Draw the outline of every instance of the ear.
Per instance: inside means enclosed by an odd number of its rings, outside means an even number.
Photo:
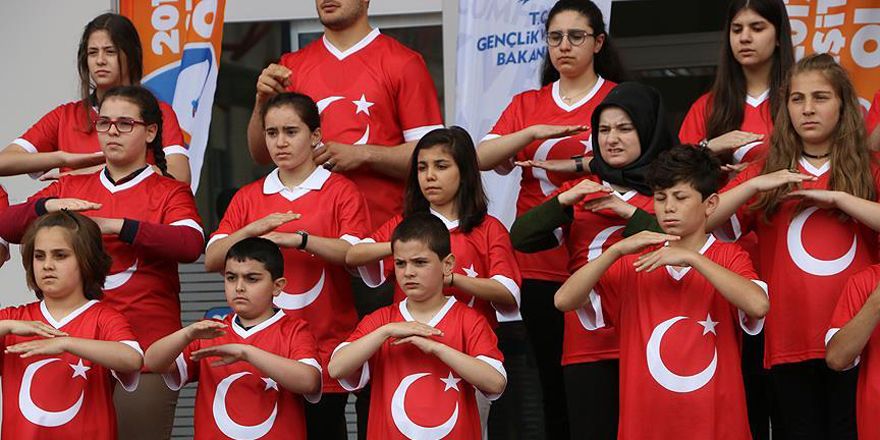
[[[594,54],[598,54],[601,50],[604,44],[605,39],[607,35],[603,33],[603,34],[598,35],[595,37],[596,41],[596,43],[594,47]]]
[[[713,193],[704,201],[705,209],[705,214],[707,218],[712,215],[719,205],[720,199],[719,195],[717,193]]]
[[[455,256],[451,253],[445,257],[442,261],[443,265],[443,271],[444,277],[450,275],[454,269],[455,263]]]
[[[322,138],[322,132],[320,127],[319,127],[313,131],[311,135],[311,144],[313,148],[317,147],[321,142]]]
[[[151,124],[145,127],[147,135],[147,137],[146,141],[148,144],[152,142],[155,138],[157,134],[158,130],[158,128],[157,124]]]
[[[277,297],[282,291],[285,286],[286,286],[287,282],[286,278],[282,277],[279,278],[273,281],[273,297]]]

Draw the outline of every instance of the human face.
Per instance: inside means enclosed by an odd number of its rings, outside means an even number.
[[[270,317],[274,312],[272,303],[273,297],[278,295],[286,284],[286,278],[281,278],[274,280],[262,262],[250,259],[239,261],[233,258],[226,261],[224,276],[224,288],[227,302],[237,315],[246,320],[251,320]]]
[[[286,170],[294,170],[305,164],[311,164],[313,150],[320,140],[320,129],[316,129],[313,133],[302,120],[297,112],[293,107],[286,105],[270,109],[265,115],[265,138],[268,149],[274,163],[280,168]]]
[[[319,19],[324,26],[333,30],[343,30],[352,26],[358,20],[366,16],[369,0],[316,0],[316,8],[318,12]]]
[[[718,195],[712,194],[703,201],[701,193],[688,182],[681,182],[669,188],[654,191],[654,206],[656,215],[661,227],[665,233],[679,236],[683,238],[696,234],[705,234],[705,225],[708,217],[714,210],[717,205]]]
[[[821,72],[815,71],[808,71],[796,75],[792,78],[791,89],[787,101],[787,107],[793,127],[800,137],[804,145],[827,146],[836,130],[840,117],[842,102],[831,84]]]
[[[106,30],[98,30],[91,33],[87,42],[87,61],[90,77],[98,88],[105,90],[115,86],[130,84],[130,81],[126,65],[125,54],[118,50]]]
[[[398,284],[406,296],[416,302],[426,301],[437,295],[442,295],[444,277],[452,272],[454,259],[451,254],[442,259],[422,241],[418,240],[398,241],[393,243],[395,274]]]
[[[143,125],[135,124],[131,132],[121,133],[114,123],[107,132],[97,132],[103,153],[108,164],[119,167],[139,167],[145,164],[147,144],[153,141],[157,133],[158,128],[156,124]],[[103,100],[99,113],[99,118],[108,118],[113,120],[126,119],[143,122],[140,108],[135,104],[125,99],[116,96]]]
[[[421,191],[432,207],[442,207],[454,202],[460,186],[460,174],[459,169],[453,157],[445,146],[438,145],[420,150],[418,155],[417,174]]]
[[[634,162],[641,154],[640,142],[637,131],[628,114],[619,107],[609,107],[602,110],[599,118],[598,139],[602,159],[612,167],[621,168]]]
[[[746,68],[760,67],[771,61],[777,46],[777,37],[776,28],[767,20],[751,9],[743,9],[734,16],[730,26],[729,37],[731,49],[735,59],[742,66]]]
[[[64,228],[55,226],[40,229],[35,237],[33,260],[33,270],[36,284],[43,293],[44,298],[61,299],[77,293],[84,296],[83,291],[83,283],[78,261],[71,244],[69,237],[70,232]]]
[[[597,36],[589,37],[579,46],[572,45],[568,37],[564,38],[559,46],[553,47],[548,45],[550,59],[552,64],[563,77],[575,78],[593,69],[594,56],[600,51],[605,39],[604,35]],[[556,14],[551,20],[548,27],[548,33],[558,32],[566,34],[573,31],[582,31],[595,36],[596,31],[592,27],[585,16],[575,11],[566,10]]]

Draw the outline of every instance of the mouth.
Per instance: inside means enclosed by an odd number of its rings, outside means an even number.
[[[755,54],[756,53],[755,50],[749,49],[743,49],[738,52],[741,56],[750,56]]]
[[[662,225],[668,227],[674,227],[679,225],[680,221],[676,219],[666,219],[661,222]]]
[[[330,13],[334,12],[334,11],[340,7],[340,6],[337,2],[333,1],[329,1],[321,4],[321,9],[323,12]]]
[[[415,289],[419,287],[419,283],[411,282],[406,282],[408,283],[404,283],[404,288],[408,290],[410,290]]]

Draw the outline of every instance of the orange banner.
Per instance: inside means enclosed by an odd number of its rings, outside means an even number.
[[[880,0],[785,0],[793,33],[792,38],[798,60],[807,54],[819,52],[831,54],[847,69],[856,87],[861,103],[866,110],[870,107],[871,99],[880,86],[880,16]]]

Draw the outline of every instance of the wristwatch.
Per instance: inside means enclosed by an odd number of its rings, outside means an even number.
[[[301,242],[297,249],[302,250],[306,248],[308,241],[309,235],[307,231],[303,230],[299,230],[294,233],[301,236]]]
[[[584,171],[584,156],[582,155],[576,155],[578,156],[573,156],[572,159],[574,159],[575,163],[575,172],[579,173]]]

